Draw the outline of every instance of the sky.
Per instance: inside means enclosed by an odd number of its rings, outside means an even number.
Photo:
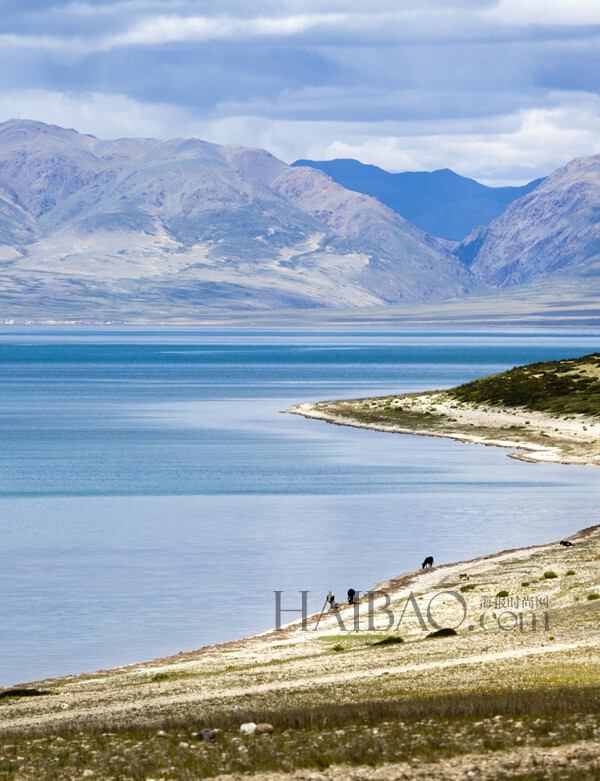
[[[351,157],[392,171],[450,169],[488,184],[519,184],[547,174],[576,157],[600,153],[600,0],[305,0],[103,0],[75,2],[60,0],[0,0],[0,121],[15,118],[35,119],[102,137],[197,137],[212,142],[264,147],[288,163],[298,158],[325,159]]]

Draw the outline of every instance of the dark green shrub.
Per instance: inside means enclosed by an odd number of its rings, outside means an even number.
[[[0,692],[0,699],[40,696],[51,694],[51,692],[32,688],[15,688]]]
[[[442,628],[438,630],[431,633],[427,635],[427,638],[436,638],[443,637],[456,636],[457,634],[456,630],[452,628]]]
[[[383,646],[397,644],[405,642],[401,637],[397,636],[388,636],[376,642],[372,643],[372,646]]]

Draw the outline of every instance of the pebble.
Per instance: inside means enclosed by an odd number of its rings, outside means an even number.
[[[168,737],[168,733],[162,730],[158,730],[156,734],[159,737]]]
[[[83,771],[82,775],[84,778],[91,777],[94,775],[94,771],[90,770],[91,769],[87,769]]]
[[[260,723],[255,725],[255,734],[269,734],[273,732],[274,728],[272,724],[268,723]]]
[[[180,748],[189,748],[189,743],[182,741],[178,744],[179,749]]]
[[[249,735],[255,734],[257,725],[253,722],[249,722],[241,725],[240,727],[240,731],[242,734]]]

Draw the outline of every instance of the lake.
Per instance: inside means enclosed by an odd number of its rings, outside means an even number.
[[[340,427],[279,413],[299,402],[438,389],[528,362],[578,356],[600,350],[600,335],[565,333],[458,334],[375,331],[319,332],[117,328],[4,328],[0,333],[0,522],[2,528],[0,686],[126,664],[267,630],[274,626],[274,590],[283,590],[284,607],[298,607],[300,590],[309,590],[309,609],[320,610],[329,589],[341,597],[350,586],[363,592],[380,581],[417,568],[426,555],[433,555],[437,564],[556,539],[598,522],[598,471],[590,467],[528,464],[507,458],[506,450],[426,437],[396,435]]]

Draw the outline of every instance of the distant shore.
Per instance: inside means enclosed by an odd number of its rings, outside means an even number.
[[[467,443],[488,445],[512,449],[508,456],[523,461],[588,465],[600,467],[600,419],[579,415],[558,415],[515,408],[460,402],[443,391],[433,391],[424,393],[348,400],[297,404],[285,412],[334,424],[396,433],[450,438]]]

